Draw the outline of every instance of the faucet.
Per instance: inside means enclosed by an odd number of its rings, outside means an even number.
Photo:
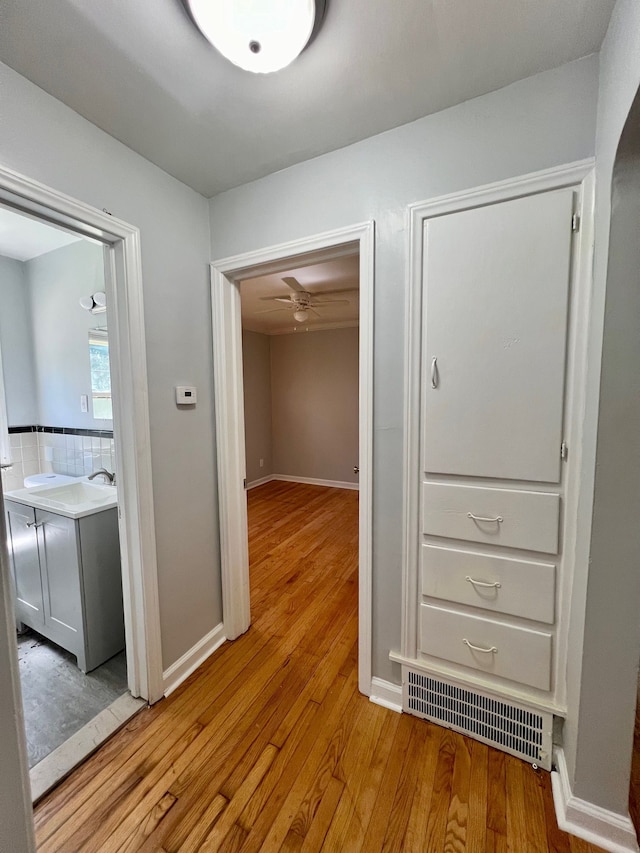
[[[88,480],[92,480],[98,476],[103,476],[106,484],[107,481],[110,484],[115,486],[116,482],[116,473],[111,473],[104,468],[100,468],[87,477]]]

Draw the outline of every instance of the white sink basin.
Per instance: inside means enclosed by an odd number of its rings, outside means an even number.
[[[117,491],[115,486],[96,484],[82,480],[62,485],[51,485],[38,488],[22,489],[5,493],[5,498],[30,506],[47,510],[58,513],[67,517],[78,518],[113,507],[117,505]]]

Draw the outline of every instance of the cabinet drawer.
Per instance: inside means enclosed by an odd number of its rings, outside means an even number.
[[[549,563],[536,562],[466,551],[454,548],[423,544],[421,550],[421,574],[423,595],[478,607],[493,611],[553,624],[555,612],[555,584],[556,566]]]
[[[550,633],[495,622],[487,618],[478,617],[429,605],[421,604],[420,609],[420,649],[423,653],[469,667],[479,671],[548,691],[551,680],[551,653],[552,637]],[[469,644],[481,649],[494,649],[497,651],[475,651]]]
[[[554,554],[558,553],[559,521],[559,495],[555,493],[479,487],[428,482],[423,483],[422,519],[423,533],[432,535],[497,545]]]

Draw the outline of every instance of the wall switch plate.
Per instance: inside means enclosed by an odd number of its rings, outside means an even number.
[[[87,413],[88,411],[88,395],[84,394],[80,396],[80,409],[82,413]]]
[[[260,468],[264,467],[264,460],[262,458],[259,460],[259,464]]]
[[[197,400],[197,390],[195,386],[176,386],[176,404],[180,406],[192,406],[196,404]]]

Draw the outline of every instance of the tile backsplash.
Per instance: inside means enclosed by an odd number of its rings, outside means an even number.
[[[2,470],[2,484],[4,492],[23,487],[25,477],[33,474],[54,472],[74,476],[84,476],[102,467],[112,472],[115,470],[115,451],[113,438],[88,435],[65,434],[37,431],[11,432],[10,439],[13,463],[12,468]]]

